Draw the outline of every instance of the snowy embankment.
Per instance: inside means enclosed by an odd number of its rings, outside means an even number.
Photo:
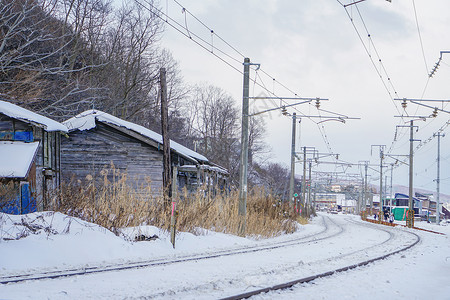
[[[78,269],[160,259],[176,259],[190,255],[214,253],[226,249],[241,249],[299,239],[304,242],[274,249],[216,258],[138,269],[102,273],[49,280],[45,279],[28,282],[0,285],[0,298],[15,299],[33,298],[70,299],[92,298],[117,299],[140,297],[177,299],[219,298],[303,277],[353,263],[366,257],[373,257],[390,251],[398,245],[408,243],[408,228],[390,228],[385,231],[377,230],[376,225],[365,226],[356,216],[340,215],[324,215],[314,219],[311,224],[300,226],[297,233],[259,241],[199,229],[199,235],[180,232],[177,236],[176,249],[172,247],[168,233],[151,226],[125,229],[120,238],[102,227],[57,213],[45,212],[19,216],[0,214],[0,265],[1,277],[68,269]],[[427,229],[442,231],[448,235],[441,235],[415,231],[421,238],[421,242],[410,250],[367,266],[302,285],[289,291],[263,296],[268,299],[276,298],[335,299],[400,299],[450,299],[450,285],[448,281],[450,274],[450,226],[436,226],[426,223]],[[153,238],[149,241],[131,242],[135,237],[142,234]]]
[[[82,268],[94,265],[98,266],[140,261],[164,257],[173,257],[203,252],[213,252],[217,250],[235,245],[249,245],[256,242],[247,239],[200,229],[197,235],[189,233],[177,233],[176,248],[171,245],[169,233],[152,226],[144,226],[137,228],[125,228],[121,237],[98,225],[56,212],[43,212],[23,215],[11,215],[0,213],[0,269],[3,276],[61,269]],[[141,242],[134,242],[135,236],[144,235],[153,239]]]

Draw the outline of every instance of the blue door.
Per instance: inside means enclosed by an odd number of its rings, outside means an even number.
[[[21,204],[21,214],[26,214],[37,211],[36,210],[36,201],[35,199],[31,197],[31,193],[30,186],[29,182],[21,182],[20,190]]]

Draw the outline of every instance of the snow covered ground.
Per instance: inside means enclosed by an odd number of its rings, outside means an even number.
[[[414,232],[420,236],[420,242],[411,249],[369,265],[297,286],[289,291],[272,292],[255,298],[263,299],[450,299],[450,226],[439,226],[424,223],[417,226],[445,233],[441,235],[399,227],[393,228],[362,222],[358,216],[322,214],[312,220],[310,224],[303,226],[294,234],[263,240],[254,240],[198,229],[198,235],[180,232],[177,236],[176,249],[172,247],[168,234],[154,227],[125,229],[121,238],[101,227],[57,213],[45,212],[19,216],[0,214],[0,280],[23,274],[39,274],[61,270],[78,270],[129,265],[138,262],[149,262],[152,266],[53,279],[45,279],[0,285],[0,299],[171,299],[217,299],[321,273],[382,255],[411,243],[417,238],[408,232]],[[158,236],[149,241],[131,242],[133,235]],[[208,259],[201,258],[218,252],[226,255]],[[237,250],[241,253],[234,255],[229,252]]]

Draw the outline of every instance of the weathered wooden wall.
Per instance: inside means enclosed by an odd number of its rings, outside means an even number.
[[[82,131],[74,131],[69,134],[69,138],[62,137],[61,146],[61,154],[62,176],[63,180],[70,181],[72,177],[85,183],[89,174],[95,179],[101,178],[104,170],[111,169],[111,164],[113,164],[115,169],[123,173],[127,173],[127,182],[136,188],[138,192],[144,193],[149,179],[153,195],[159,194],[162,187],[162,153],[156,148],[148,145],[130,136],[102,123],[98,122],[96,127],[90,130]],[[111,172],[107,175],[109,180],[113,179]]]
[[[36,199],[37,205],[37,210],[44,210],[49,209],[51,204],[49,199],[59,186],[60,180],[60,140],[61,134],[58,132],[48,132],[41,127],[0,114],[0,140],[23,141],[29,142],[40,141],[36,156],[27,178],[20,180],[31,183],[31,196]]]

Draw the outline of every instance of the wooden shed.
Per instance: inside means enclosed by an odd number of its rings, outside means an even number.
[[[132,186],[140,193],[144,193],[150,183],[153,196],[161,193],[163,184],[162,180],[163,174],[163,144],[161,135],[142,126],[121,119],[101,111],[95,110],[88,110],[64,122],[69,130],[69,138],[62,141],[61,148],[62,173],[63,179],[68,181],[75,179],[84,182],[93,178],[101,178],[113,165],[115,170],[127,175],[127,183]],[[171,158],[172,166],[178,166],[177,185],[180,189],[185,187],[189,190],[194,190],[201,184],[217,185],[224,186],[228,175],[226,170],[213,164],[204,156],[185,147],[174,141],[170,141]]]
[[[20,107],[8,102],[0,101],[0,211],[13,214],[22,214],[50,208],[51,194],[58,188],[61,179],[60,174],[60,149],[61,133],[67,133],[67,127],[53,120]]]

